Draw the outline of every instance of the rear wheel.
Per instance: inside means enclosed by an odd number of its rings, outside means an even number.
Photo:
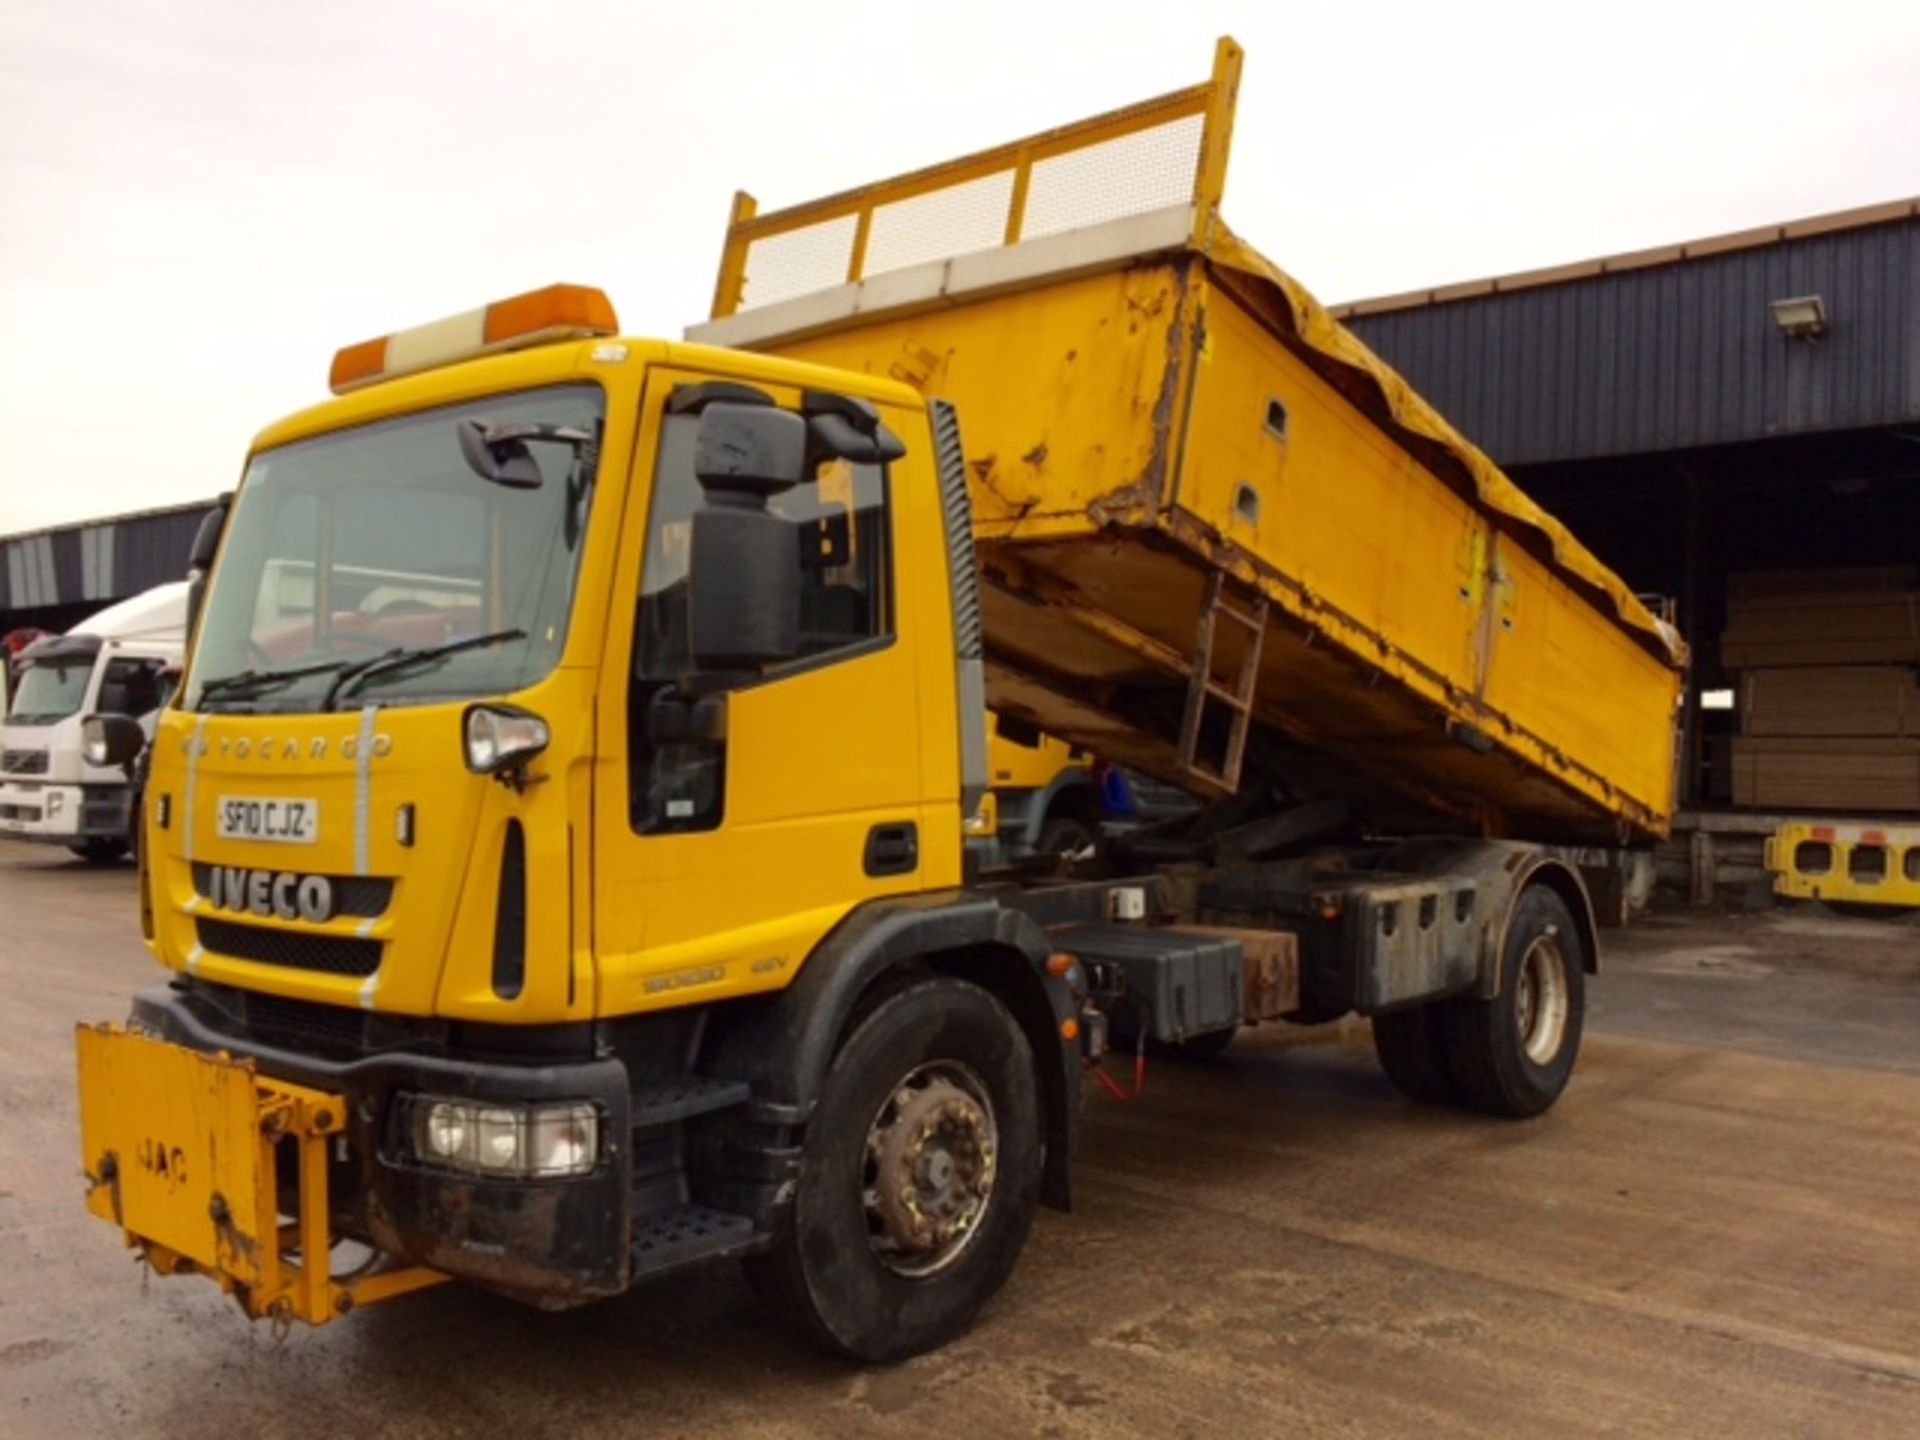
[[[91,864],[105,864],[119,860],[129,852],[126,840],[110,837],[94,837],[68,847],[72,853]]]
[[[1556,1101],[1568,1082],[1579,1049],[1584,1017],[1584,947],[1568,906],[1553,890],[1538,884],[1524,892],[1514,910],[1503,952],[1499,994],[1489,1000],[1462,998],[1447,1003],[1444,1010],[1448,1057],[1465,1105],[1492,1115],[1521,1118],[1541,1114]]]
[[[1374,1016],[1372,1023],[1374,1044],[1380,1063],[1390,1081],[1407,1098],[1424,1104],[1456,1105],[1462,1096],[1449,1063],[1443,1008],[1447,1002],[1433,1002]]]
[[[752,1276],[763,1297],[822,1344],[862,1363],[892,1362],[933,1348],[961,1335],[1010,1274],[1031,1225],[1042,1168],[1038,1099],[1031,1053],[1022,1030],[1001,1005],[977,986],[945,977],[910,986],[884,999],[862,1019],[831,1065],[804,1140],[798,1191],[768,1253],[751,1263]]]

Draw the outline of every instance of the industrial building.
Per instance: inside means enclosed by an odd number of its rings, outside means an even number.
[[[183,578],[192,539],[214,502],[209,500],[0,537],[0,636],[20,628],[62,632],[96,611],[161,584]]]

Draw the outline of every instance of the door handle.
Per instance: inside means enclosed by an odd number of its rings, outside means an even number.
[[[877,825],[870,830],[865,847],[865,868],[867,875],[876,877],[905,874],[917,870],[918,858],[917,827],[913,822],[896,822]]]

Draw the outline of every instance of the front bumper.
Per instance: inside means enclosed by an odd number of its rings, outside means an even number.
[[[68,845],[95,837],[123,837],[127,829],[128,811],[125,787],[88,787],[66,784],[8,781],[0,784],[0,836],[15,840]]]
[[[247,1061],[266,1079],[342,1098],[345,1112],[330,1168],[326,1203],[332,1235],[356,1238],[404,1261],[503,1292],[544,1308],[563,1308],[618,1293],[629,1285],[632,1168],[627,1071],[619,1060],[590,1054],[485,1056],[426,1041],[365,1053],[323,1054],[314,1049],[267,1043],[238,1024],[208,995],[162,986],[140,993],[133,1006],[132,1027],[199,1054],[226,1053]],[[532,1180],[484,1177],[431,1168],[411,1159],[396,1128],[397,1097],[409,1094],[435,1094],[508,1104],[566,1100],[589,1100],[601,1110],[601,1152],[598,1167],[587,1176]]]

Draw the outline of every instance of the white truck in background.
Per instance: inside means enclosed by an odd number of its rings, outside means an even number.
[[[64,634],[40,639],[20,656],[20,668],[0,732],[0,838],[64,845],[88,861],[103,863],[120,858],[130,849],[136,787],[122,767],[89,765],[82,754],[82,719],[92,713],[121,713],[136,718],[151,738],[154,722],[179,672],[185,644],[188,585],[174,581],[107,608]]]

